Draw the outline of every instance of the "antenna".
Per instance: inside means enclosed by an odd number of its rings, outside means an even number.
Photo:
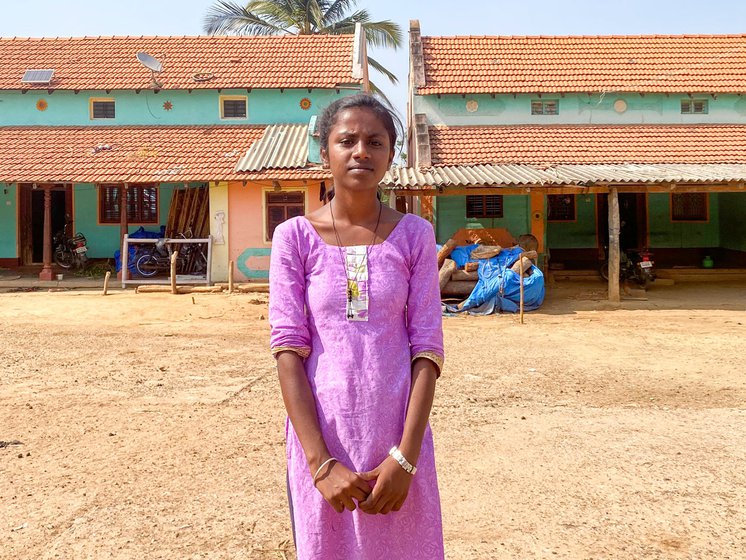
[[[144,66],[150,70],[151,70],[152,86],[155,89],[161,89],[163,84],[158,82],[156,79],[156,73],[160,73],[162,70],[162,63],[155,58],[144,51],[139,51],[136,55],[137,60]]]

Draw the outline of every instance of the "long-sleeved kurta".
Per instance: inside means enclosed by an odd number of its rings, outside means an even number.
[[[385,459],[390,448],[401,441],[411,382],[411,361],[421,355],[441,366],[443,357],[443,339],[435,241],[432,226],[421,218],[407,213],[384,242],[367,247],[367,322],[347,318],[347,284],[350,273],[344,271],[346,249],[327,244],[305,217],[295,217],[279,225],[274,232],[270,268],[270,317],[272,351],[293,350],[305,358],[305,370],[315,401],[321,431],[331,454],[351,470],[361,472],[372,470]],[[303,449],[289,421],[286,426],[289,495],[299,560],[317,559],[362,560],[436,560],[443,557],[443,539],[432,435],[428,425],[407,500],[401,510],[384,515],[370,515],[359,511],[337,513],[315,489]]]

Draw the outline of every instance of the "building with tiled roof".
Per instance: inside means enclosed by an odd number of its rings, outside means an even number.
[[[211,218],[220,213],[226,244],[213,246],[213,280],[225,280],[230,259],[236,263],[236,279],[266,277],[273,228],[287,217],[318,207],[322,183],[330,177],[321,167],[313,128],[314,116],[336,98],[367,90],[367,60],[361,30],[355,36],[171,37],[0,38],[0,267],[42,263],[45,243],[70,215],[75,230],[85,233],[91,258],[110,258],[120,245],[123,234],[141,227],[157,231],[167,220],[173,190],[208,186]],[[44,232],[44,202],[46,198],[51,226]],[[49,261],[42,272],[48,277],[52,272]]]
[[[307,35],[295,36],[276,36],[106,37],[60,38],[0,38],[0,51],[3,55],[3,62],[0,66],[0,90],[134,90],[151,89],[151,72],[136,59],[137,52],[147,52],[163,66],[156,76],[160,90],[274,89],[293,88],[331,89],[361,84],[361,77],[352,76],[352,54],[353,36]],[[22,78],[26,70],[40,67],[54,70],[51,82],[44,84],[23,83]]]
[[[437,238],[442,243],[460,228],[507,228],[515,238],[528,232],[537,236],[541,253],[557,267],[597,267],[605,257],[605,247],[619,242],[622,249],[650,246],[661,266],[698,266],[706,254],[723,266],[746,266],[746,231],[741,217],[746,210],[746,35],[522,37],[423,37],[418,21],[411,22],[408,131],[408,167],[394,168],[384,181],[384,187],[405,198],[434,222]],[[619,220],[621,235],[615,239],[614,220]]]

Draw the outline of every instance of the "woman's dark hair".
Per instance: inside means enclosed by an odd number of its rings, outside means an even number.
[[[398,132],[402,127],[401,122],[395,114],[380,101],[370,94],[356,94],[356,95],[344,97],[333,102],[323,111],[318,121],[318,128],[321,149],[328,149],[329,134],[337,119],[339,113],[347,109],[364,108],[373,112],[380,120],[386,129],[390,140],[391,149],[395,150]]]

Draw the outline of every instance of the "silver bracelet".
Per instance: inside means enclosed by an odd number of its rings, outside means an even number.
[[[325,466],[330,463],[334,461],[339,461],[335,458],[331,456],[330,458],[324,461],[318,468],[316,472],[313,477],[313,483],[315,487],[317,480],[317,479],[320,473]]]
[[[403,469],[408,473],[413,475],[417,472],[417,467],[408,462],[396,445],[389,450],[389,455],[396,460]]]

